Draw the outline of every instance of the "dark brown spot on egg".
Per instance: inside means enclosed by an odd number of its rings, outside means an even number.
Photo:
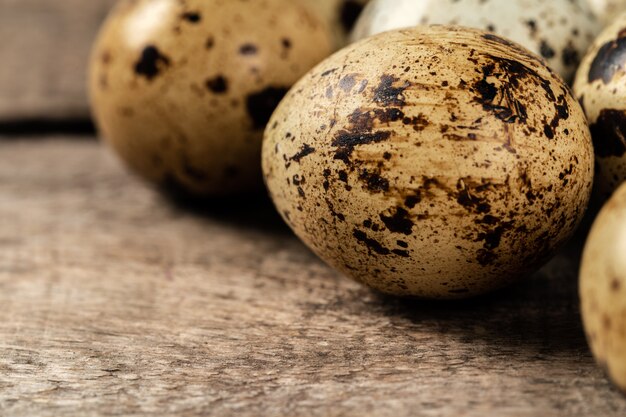
[[[239,50],[240,55],[255,55],[258,51],[258,49],[256,45],[249,43],[242,45]]]
[[[364,182],[367,189],[372,192],[385,192],[389,191],[390,184],[388,180],[380,175],[379,173],[373,172],[367,170],[363,170],[360,174],[359,179]]]
[[[228,90],[228,82],[226,78],[220,75],[208,80],[207,79],[206,84],[207,88],[212,92],[216,94],[225,94]]]
[[[371,250],[376,253],[382,255],[388,255],[392,252],[388,248],[384,247],[381,243],[371,238],[364,232],[354,228],[353,235],[358,241],[366,246]]]
[[[325,201],[327,205],[332,216],[342,222],[346,221],[345,220],[345,216],[342,213],[338,213],[335,209],[333,203],[327,198],[326,197]]]
[[[540,46],[540,52],[543,58],[549,59],[553,58],[556,54],[553,48],[548,44],[546,40],[542,40]]]
[[[554,139],[555,135],[554,131],[553,130],[550,125],[546,124],[544,126],[544,135],[549,139]]]
[[[398,207],[389,215],[385,214],[381,214],[380,218],[390,232],[395,233],[403,234],[408,236],[412,234],[412,229],[414,225],[413,221],[410,218],[408,211],[404,208]]]
[[[379,84],[375,89],[373,98],[374,102],[386,107],[392,106],[401,107],[406,104],[404,95],[403,94],[406,89],[411,85],[408,81],[400,82],[398,86],[399,79],[391,75],[382,75]]]
[[[611,285],[611,291],[614,292],[618,292],[621,290],[622,286],[621,282],[616,278],[614,278],[611,282],[610,287]]]
[[[621,37],[603,45],[599,50],[591,64],[588,76],[589,83],[600,80],[607,84],[612,80],[615,74],[623,68],[626,63],[626,37]]]
[[[290,160],[295,162],[298,163],[304,158],[314,153],[316,149],[307,144],[305,144],[298,153],[291,157]]]
[[[626,115],[622,110],[603,109],[595,123],[590,126],[596,155],[602,158],[613,157],[622,157],[626,152]]]
[[[363,110],[359,109],[355,110],[349,117],[348,119],[351,125],[350,130],[355,131],[372,131],[377,120],[381,123],[387,124],[401,120],[404,118],[404,113],[400,110],[396,108],[380,109],[370,109]]]
[[[493,230],[486,232],[479,233],[477,241],[484,241],[484,249],[489,250],[493,250],[499,247],[501,242],[502,236],[506,230],[504,227],[498,227]]]
[[[489,213],[491,210],[491,205],[486,201],[487,199],[483,196],[492,189],[492,184],[474,181],[472,178],[466,177],[467,178],[460,179],[457,184],[457,195],[456,202],[469,211],[480,213]]]
[[[512,123],[519,122],[524,123],[528,117],[526,108],[522,100],[518,98],[518,91],[521,78],[528,78],[534,72],[519,62],[499,57],[489,56],[491,62],[483,66],[482,71],[483,75],[482,79],[476,82],[473,86],[474,91],[478,93],[474,100],[482,105],[484,110],[492,113],[499,119],[507,123]],[[492,79],[498,79],[498,86]]]
[[[420,113],[418,116],[408,117],[403,117],[403,125],[412,125],[415,131],[419,132],[423,130],[430,125],[430,121],[426,117],[424,114]]]
[[[328,191],[330,187],[330,184],[329,179],[332,173],[330,169],[325,169],[323,172],[324,179],[325,179],[323,183],[323,187],[325,191]]]
[[[112,55],[111,55],[110,51],[106,50],[104,51],[103,51],[100,57],[102,62],[103,66],[106,66],[111,63],[112,59]]]
[[[577,67],[580,62],[580,58],[579,53],[575,46],[571,42],[562,50],[562,60],[563,64],[567,67]]]
[[[411,195],[406,197],[404,202],[405,206],[409,208],[413,208],[418,204],[421,202],[421,194],[418,189],[418,191],[413,195]]]
[[[150,81],[159,75],[161,71],[170,65],[170,59],[159,51],[157,47],[150,45],[144,48],[139,59],[134,68],[135,73],[144,77]]]
[[[266,125],[271,117],[272,114],[280,102],[284,97],[288,91],[288,88],[282,87],[267,87],[266,89],[252,94],[247,97],[246,106],[248,113],[252,119],[254,128],[259,129],[263,129]]]
[[[197,12],[186,12],[182,15],[182,19],[187,21],[191,23],[199,23],[201,20],[201,15]]]
[[[333,146],[337,148],[336,150],[334,159],[341,160],[348,164],[349,164],[351,155],[356,147],[358,146],[385,141],[391,136],[391,132],[385,131],[371,133],[361,132],[353,133],[345,131],[340,131],[335,137],[332,143]]]

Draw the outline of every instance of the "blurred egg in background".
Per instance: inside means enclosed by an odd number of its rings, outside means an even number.
[[[260,2],[209,0],[189,0],[183,3],[176,0],[123,1],[116,7],[105,24],[93,51],[90,78],[90,91],[95,118],[104,138],[134,171],[154,183],[200,195],[234,194],[261,190],[260,155],[262,132],[274,109],[292,85],[313,66],[333,52],[333,38],[329,23],[320,18],[307,4],[288,0],[267,0]]]
[[[442,24],[466,26],[486,30],[516,42],[544,58],[552,68],[567,80],[571,80],[584,53],[600,29],[600,24],[596,20],[584,0],[386,0],[374,0],[366,8],[359,20],[352,36],[353,41],[378,33],[393,29],[430,24]]]

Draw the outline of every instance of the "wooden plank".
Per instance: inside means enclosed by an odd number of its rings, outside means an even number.
[[[0,46],[0,120],[44,118],[86,118],[89,114],[86,96],[86,68],[91,45],[101,22],[115,0],[66,0],[60,1],[38,0],[0,0]]]
[[[128,174],[94,141],[49,140],[0,142],[0,322],[0,415],[21,416],[147,415],[326,416],[622,416],[626,415],[626,398],[613,389],[590,356],[580,324],[576,283],[581,237],[538,274],[514,288],[478,300],[449,304],[390,299],[373,293],[338,275],[313,256],[282,224],[266,201],[250,198],[231,204],[216,201],[203,207],[175,205]]]

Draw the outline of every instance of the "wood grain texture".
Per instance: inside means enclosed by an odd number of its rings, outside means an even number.
[[[591,359],[580,322],[575,280],[581,244],[574,243],[538,274],[512,289],[478,300],[448,305],[383,298],[340,276],[316,259],[280,222],[266,201],[246,198],[233,205],[215,202],[202,208],[174,204],[127,174],[107,151],[94,142],[57,139],[33,141],[0,141],[0,328],[0,416],[166,415],[309,416],[626,416],[626,398],[614,390]]]
[[[61,1],[45,0],[0,0],[0,58],[0,120],[49,118],[88,117],[89,111],[86,95],[86,70],[90,48],[101,22],[116,0],[65,0]]]

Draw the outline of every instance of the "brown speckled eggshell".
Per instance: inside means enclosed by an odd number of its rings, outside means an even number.
[[[564,83],[541,60],[515,44],[488,33],[456,27],[434,26],[388,32],[353,44],[323,62],[296,84],[274,113],[266,131],[263,148],[263,167],[267,184],[277,208],[299,237],[329,264],[357,280],[385,293],[440,299],[463,298],[491,291],[537,269],[573,233],[587,207],[593,176],[593,152],[589,132],[582,110]]]
[[[156,183],[179,187],[191,193],[212,195],[238,193],[261,188],[260,154],[263,129],[273,110],[285,93],[300,77],[333,51],[331,29],[305,5],[289,0],[186,0],[138,0],[123,1],[115,8],[102,29],[93,52],[90,79],[90,89],[93,112],[104,137],[129,165],[144,177]]]
[[[626,179],[626,20],[626,14],[623,14],[602,32],[584,58],[578,71],[574,85],[575,95],[582,104],[590,123],[597,163],[597,188],[602,197],[607,197],[621,185]]]
[[[618,386],[626,393],[626,221],[626,185],[623,185],[613,196],[605,206],[596,220],[590,234],[584,251],[580,275],[580,294],[582,306],[582,314],[588,339],[595,357]]]

